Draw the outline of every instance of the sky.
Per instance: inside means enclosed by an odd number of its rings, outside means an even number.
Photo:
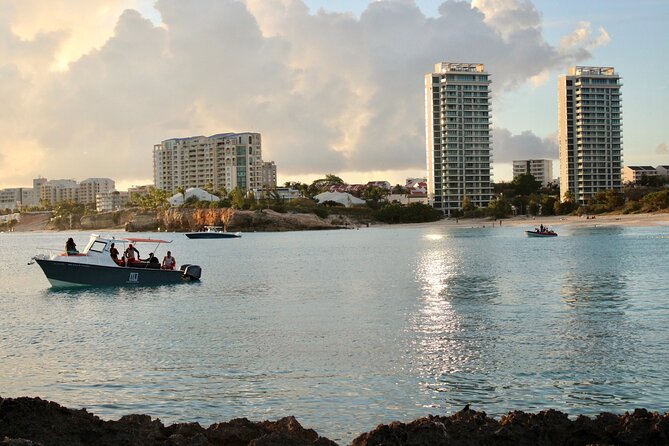
[[[33,178],[82,180],[93,176],[114,178],[118,189],[153,183],[152,147],[165,139],[230,132],[261,132],[264,161],[276,161],[279,184],[289,181],[309,182],[333,173],[349,183],[385,180],[402,185],[406,178],[426,176],[424,105],[424,74],[432,71],[436,62],[483,62],[493,81],[493,181],[510,181],[512,159],[554,158],[554,176],[558,176],[557,121],[557,78],[573,65],[612,66],[622,76],[624,164],[637,165],[669,164],[669,29],[665,23],[669,13],[668,0],[447,0],[69,0],[63,3],[44,0],[0,0],[0,187],[31,187]]]

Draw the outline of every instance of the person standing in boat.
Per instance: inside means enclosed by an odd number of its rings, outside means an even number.
[[[174,257],[171,255],[171,251],[167,251],[167,253],[162,262],[162,269],[166,269],[171,270],[175,269],[176,265],[176,261]]]
[[[69,255],[74,255],[79,254],[79,252],[76,248],[76,245],[73,239],[74,238],[68,238],[67,242],[66,240],[65,250],[68,256]]]
[[[140,254],[138,250],[131,244],[129,244],[127,249],[125,251],[126,264],[135,263],[139,261]]]

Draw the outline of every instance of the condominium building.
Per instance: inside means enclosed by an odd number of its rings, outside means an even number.
[[[560,160],[560,180],[561,200],[565,200],[565,194],[570,194],[576,203],[585,204],[597,191],[610,189],[622,191],[621,175],[622,167],[622,126],[621,83],[620,77],[612,67],[594,67],[576,66],[569,69],[568,74],[560,77],[558,84],[559,152]]]
[[[96,210],[99,212],[109,212],[118,210],[128,205],[129,199],[129,192],[125,191],[121,191],[111,190],[112,191],[103,192],[96,194]]]
[[[623,171],[623,183],[638,183],[644,176],[651,177],[658,176],[658,172],[655,167],[651,166],[624,166]]]
[[[78,194],[78,185],[75,180],[67,179],[61,179],[59,180],[50,180],[41,185],[40,190],[40,200],[51,205],[64,201],[69,201],[76,202]]]
[[[229,191],[237,187],[246,190],[261,186],[262,172],[261,135],[257,133],[222,133],[207,137],[201,136],[168,139],[154,146],[153,156],[154,168],[154,183],[157,188],[172,192],[181,187],[185,189],[193,187],[219,189],[224,188]]]
[[[541,182],[541,187],[546,187],[553,179],[553,165],[552,160],[544,159],[531,159],[527,160],[513,160],[513,176],[514,178],[522,174],[531,174],[535,180]]]
[[[262,178],[261,180],[262,186],[275,187],[277,186],[277,170],[276,165],[274,161],[267,162],[262,162]]]
[[[466,196],[474,206],[486,208],[492,196],[491,177],[491,108],[490,75],[486,72],[483,64],[469,63],[452,63],[442,62],[435,65],[434,72],[425,75],[426,138],[429,201],[433,207],[448,215],[461,208]]]
[[[115,190],[115,182],[108,178],[89,178],[79,183],[77,201],[86,204],[96,203],[96,194],[105,194]]]

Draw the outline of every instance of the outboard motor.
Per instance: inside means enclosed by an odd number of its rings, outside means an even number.
[[[183,277],[190,280],[199,280],[201,276],[201,268],[199,265],[189,264],[184,264],[179,267],[183,274]]]

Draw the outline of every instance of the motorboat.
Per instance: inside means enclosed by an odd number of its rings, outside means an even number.
[[[223,227],[217,226],[205,226],[204,230],[195,232],[189,232],[185,234],[189,239],[208,239],[231,238],[241,238],[241,232],[232,233],[225,231]]]
[[[554,231],[546,227],[541,227],[543,228],[536,228],[532,231],[525,231],[526,235],[529,237],[556,237],[559,235]]]
[[[134,244],[140,246],[144,244],[155,244],[154,253],[158,247],[172,241],[142,238],[126,238],[104,237],[96,234],[92,234],[84,250],[77,253],[48,249],[32,258],[42,269],[47,278],[53,287],[96,286],[157,285],[168,284],[199,280],[201,275],[201,267],[193,264],[182,264],[179,269],[162,269],[159,261],[137,261],[133,262],[120,259],[118,263],[111,257],[111,244],[118,244],[117,251],[124,253],[126,245]]]

